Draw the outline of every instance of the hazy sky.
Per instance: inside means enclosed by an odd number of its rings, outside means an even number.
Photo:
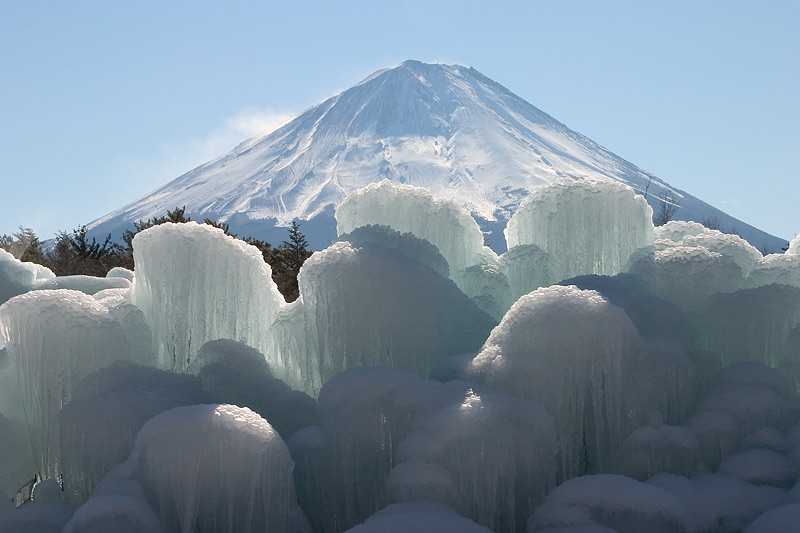
[[[800,231],[800,1],[498,1],[371,1],[280,2],[144,0],[0,1],[0,233],[12,233],[20,225],[33,228],[42,240],[89,222],[149,192],[254,135],[351,86],[378,69],[394,66],[407,59],[472,66],[570,127],[644,169],[744,221],[788,240]]]

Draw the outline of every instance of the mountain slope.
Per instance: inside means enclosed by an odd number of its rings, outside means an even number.
[[[275,132],[243,142],[230,152],[187,173],[150,194],[90,224],[95,233],[117,235],[134,221],[160,215],[177,206],[183,206],[194,219],[210,218],[228,222],[238,233],[264,238],[277,244],[286,238],[285,228],[274,229],[299,219],[312,247],[323,247],[336,235],[332,209],[351,191],[383,179],[425,187],[438,197],[453,197],[472,212],[487,233],[487,242],[499,252],[505,247],[501,230],[520,202],[533,188],[561,179],[615,179],[648,194],[649,201],[658,209],[658,193],[670,189],[680,205],[675,218],[701,221],[714,216],[725,228],[733,229],[759,247],[774,248],[783,242],[732,218],[684,192],[679,191],[572,130],[471,68],[406,61],[397,67],[380,71],[340,94],[314,106]]]

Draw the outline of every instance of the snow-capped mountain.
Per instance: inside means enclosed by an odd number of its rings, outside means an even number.
[[[572,130],[472,68],[407,61],[396,67],[376,72],[353,87],[313,107],[272,133],[245,141],[230,152],[187,173],[155,191],[90,224],[94,234],[119,236],[134,221],[162,215],[179,205],[194,219],[209,218],[229,223],[233,231],[277,244],[286,239],[285,226],[298,219],[313,248],[325,247],[336,235],[333,210],[349,192],[383,179],[425,187],[438,197],[452,197],[471,211],[487,234],[487,242],[499,252],[505,248],[502,229],[520,202],[533,188],[562,179],[615,179],[645,193],[657,212],[661,193],[670,192],[680,206],[674,218],[688,220],[716,219],[724,229],[734,230],[757,247],[778,251],[782,241],[735,219],[659,179]]]

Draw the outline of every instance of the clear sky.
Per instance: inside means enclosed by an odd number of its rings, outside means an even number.
[[[149,192],[254,135],[351,86],[378,69],[394,66],[407,59],[472,66],[570,127],[644,169],[744,221],[789,241],[800,231],[800,0],[726,1],[600,1],[376,1],[270,2],[181,0],[74,0],[68,1],[0,0],[0,234],[14,232],[20,225],[33,228],[43,240],[89,222]]]

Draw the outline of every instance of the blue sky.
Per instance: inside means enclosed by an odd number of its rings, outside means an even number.
[[[0,234],[14,232],[20,225],[33,228],[43,239],[92,221],[234,147],[239,142],[347,88],[379,69],[394,66],[407,59],[472,66],[575,130],[653,174],[751,224],[788,240],[800,232],[800,175],[797,162],[800,151],[800,1],[534,1],[270,2],[222,1],[0,0]]]

